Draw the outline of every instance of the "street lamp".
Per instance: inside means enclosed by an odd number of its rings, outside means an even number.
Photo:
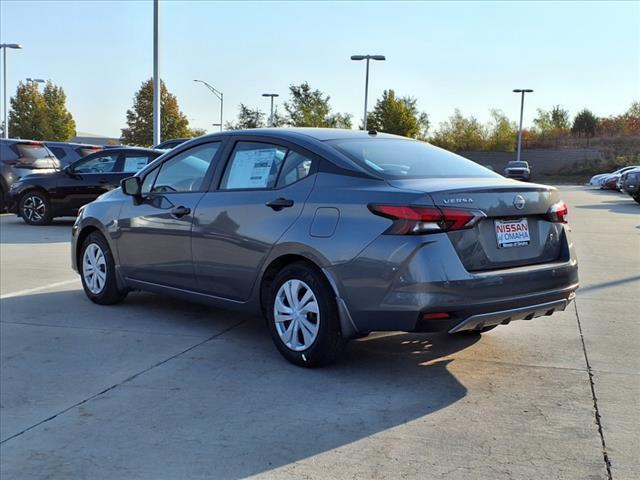
[[[272,128],[274,125],[274,116],[273,118],[274,112],[274,97],[278,97],[279,95],[280,94],[272,93],[263,93],[262,96],[265,97],[270,97],[270,119],[269,123]]]
[[[202,80],[195,79],[194,82],[198,82],[204,84],[220,101],[220,120],[219,125],[220,127],[220,131],[222,131],[223,125],[223,93],[216,89],[208,83]],[[219,124],[214,124],[212,125],[216,126]]]
[[[523,113],[524,99],[525,93],[531,93],[534,91],[531,89],[514,89],[513,92],[516,93],[521,93],[521,100],[520,119],[518,135],[517,156],[516,160],[520,162],[521,154],[522,129],[523,119]]]
[[[44,79],[30,78],[26,78],[26,82],[29,83],[45,83],[45,81]]]
[[[8,138],[8,129],[9,131],[7,116],[7,83],[6,74],[7,70],[6,65],[6,53],[7,49],[22,49],[22,46],[18,44],[12,44],[2,43],[0,47],[3,51],[3,94],[4,116],[3,115],[4,123],[3,136],[5,139]]]
[[[350,60],[357,61],[366,60],[366,68],[365,89],[364,112],[364,118],[363,125],[365,132],[367,129],[367,108],[368,92],[369,70],[369,64],[370,60],[384,61],[386,59],[384,55],[352,55]]]

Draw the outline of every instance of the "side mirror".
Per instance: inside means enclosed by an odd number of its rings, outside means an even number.
[[[142,183],[140,177],[133,176],[124,179],[120,182],[123,193],[127,195],[132,196],[136,198],[141,198]]]

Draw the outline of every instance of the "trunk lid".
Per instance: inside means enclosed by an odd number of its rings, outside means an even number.
[[[543,185],[526,183],[500,177],[483,177],[479,178],[445,178],[389,180],[390,185],[403,190],[410,190],[417,193],[415,204],[430,203],[443,207],[479,210],[487,216],[470,229],[453,231],[447,233],[465,268],[469,271],[482,271],[557,261],[562,257],[564,236],[562,224],[550,222],[545,216],[550,206],[560,200],[555,188]],[[511,232],[528,231],[528,240],[524,241],[527,234],[519,233],[515,236]]]

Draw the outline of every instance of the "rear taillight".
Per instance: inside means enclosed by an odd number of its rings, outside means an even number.
[[[552,205],[549,209],[546,216],[549,221],[559,223],[566,223],[568,222],[567,218],[568,214],[568,207],[566,203],[561,201]]]
[[[485,216],[483,212],[476,210],[470,210],[447,208],[414,206],[386,205],[370,204],[369,208],[372,213],[393,220],[393,225],[384,233],[399,235],[416,235],[465,229],[473,227],[479,220]]]

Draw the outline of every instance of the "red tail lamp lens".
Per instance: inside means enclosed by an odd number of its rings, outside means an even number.
[[[369,208],[374,214],[388,218],[394,221],[392,225],[385,233],[390,234],[402,235],[423,234],[471,228],[485,215],[480,211],[447,208],[398,205],[369,205]]]

